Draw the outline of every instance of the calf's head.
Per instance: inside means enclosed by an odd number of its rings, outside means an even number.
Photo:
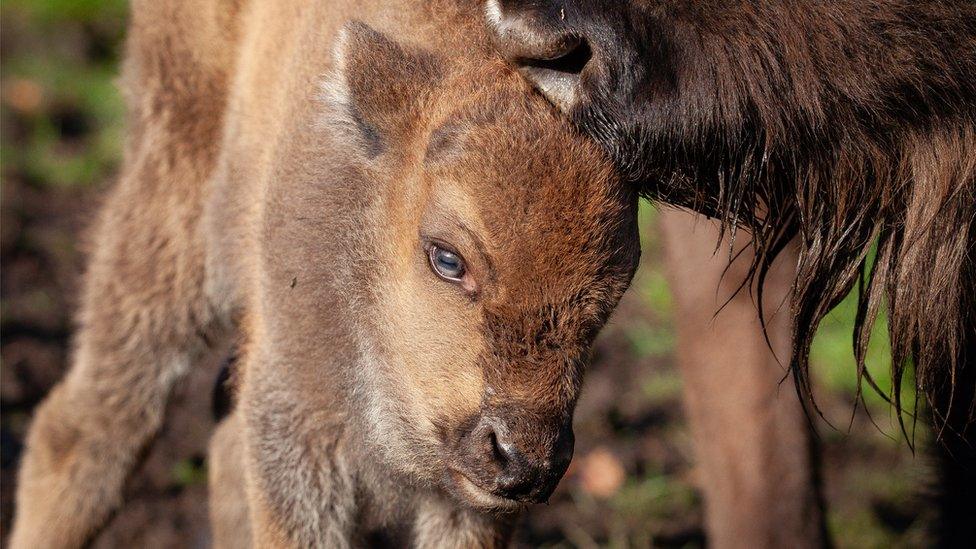
[[[343,259],[330,265],[328,299],[317,321],[328,326],[350,310],[356,359],[346,365],[352,406],[375,455],[389,468],[424,483],[437,485],[474,507],[499,509],[546,499],[567,467],[573,451],[572,415],[591,343],[632,278],[639,257],[635,194],[619,183],[600,149],[581,137],[503,63],[483,60],[465,65],[401,45],[360,23],[347,26],[336,52],[335,73],[326,85],[325,127],[336,162],[319,177],[334,178],[334,192],[350,198],[333,202],[329,214],[342,229],[331,228]],[[308,192],[282,199],[302,206],[310,201]],[[316,234],[285,235],[312,241]]]

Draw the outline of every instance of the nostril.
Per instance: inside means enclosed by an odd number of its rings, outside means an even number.
[[[487,0],[486,5],[486,15],[496,48],[509,60],[522,65],[534,65],[538,62],[570,62],[576,64],[576,69],[581,69],[590,53],[590,47],[579,31],[567,21],[565,9],[548,2],[516,2],[512,5],[503,6],[499,0]]]
[[[493,455],[496,462],[503,467],[510,461],[510,455],[500,443],[499,443],[497,435],[494,430],[489,433],[489,440]]]
[[[598,48],[594,49],[594,42],[584,37],[590,36],[585,29],[573,23],[575,17],[567,12],[561,2],[537,2],[486,0],[486,14],[496,49],[508,60],[518,67],[520,72],[542,95],[563,112],[571,112],[584,92],[583,85],[601,72],[597,61],[602,61]],[[586,69],[591,64],[594,68]]]
[[[505,497],[516,499],[522,498],[531,493],[535,486],[536,476],[536,471],[514,445],[504,440],[496,431],[492,430],[488,436],[494,461],[498,466],[498,472],[495,480],[496,492]]]
[[[554,57],[546,58],[523,57],[515,60],[517,64],[523,67],[528,67],[572,75],[579,75],[593,56],[591,48],[585,40],[576,38],[569,50]]]

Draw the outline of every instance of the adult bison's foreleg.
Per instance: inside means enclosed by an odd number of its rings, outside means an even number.
[[[936,507],[936,519],[931,530],[932,546],[947,549],[972,547],[976,540],[976,443],[976,421],[973,416],[976,405],[976,310],[969,310],[963,339],[960,343],[959,361],[953,384],[947,383],[935,393],[929,406],[935,410],[935,434],[937,439],[933,443],[932,453],[935,458],[935,475],[932,500]],[[971,276],[968,280],[976,280],[976,268],[970,267]]]
[[[817,547],[827,544],[809,427],[790,379],[783,382],[790,357],[790,306],[785,302],[792,280],[796,253],[788,249],[768,278],[765,289],[767,328],[776,355],[771,351],[763,335],[753,295],[746,289],[731,297],[744,279],[749,262],[748,250],[729,269],[729,241],[719,243],[718,225],[704,218],[671,209],[660,214],[669,281],[674,295],[678,361],[684,381],[686,407],[696,447],[705,502],[707,534],[714,548]],[[747,235],[739,235],[738,242],[748,242]]]

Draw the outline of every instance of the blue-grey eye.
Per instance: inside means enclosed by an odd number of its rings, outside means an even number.
[[[431,266],[435,273],[440,277],[445,280],[453,282],[460,282],[465,273],[465,266],[464,261],[460,255],[435,245],[431,245],[428,253]]]

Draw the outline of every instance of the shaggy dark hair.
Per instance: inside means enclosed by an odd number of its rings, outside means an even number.
[[[901,378],[914,359],[917,388],[929,397],[938,427],[963,426],[973,418],[973,404],[957,405],[944,392],[960,379],[974,339],[974,235],[976,224],[976,25],[972,3],[837,2],[796,13],[784,4],[780,13],[740,9],[733,28],[716,29],[701,46],[714,69],[715,88],[698,94],[700,111],[713,115],[688,131],[640,131],[625,140],[628,150],[622,152],[633,175],[647,182],[647,193],[661,199],[674,200],[722,218],[728,226],[743,225],[752,231],[759,252],[755,269],[761,281],[774,257],[791,238],[799,237],[801,251],[794,301],[795,329],[793,371],[802,394],[811,396],[807,357],[819,322],[856,284],[859,290],[853,346],[859,375],[873,384],[864,367],[869,335],[884,298],[888,303],[893,371],[893,402],[901,411]],[[674,67],[677,82],[693,82],[694,58]],[[873,244],[877,246],[873,265],[868,259]]]
[[[889,311],[894,381],[891,399],[901,415],[901,381],[913,362],[918,390],[928,396],[939,429],[961,429],[973,419],[973,377],[967,362],[976,359],[976,284],[974,240],[976,208],[976,3],[970,1],[838,0],[827,2],[772,0],[645,2],[583,0],[542,2],[500,1],[499,12],[530,22],[532,32],[519,25],[500,39],[502,49],[542,79],[578,75],[578,97],[561,105],[586,130],[606,146],[629,177],[641,183],[645,196],[719,217],[730,231],[742,226],[752,233],[758,252],[753,271],[761,282],[776,254],[795,237],[801,246],[793,307],[796,322],[792,366],[799,391],[813,405],[808,365],[811,344],[820,320],[856,285],[859,298],[853,345],[860,379],[875,387],[864,365],[870,332],[884,300]]]
[[[776,255],[794,238],[801,246],[792,306],[795,323],[791,367],[800,397],[816,410],[809,371],[811,345],[819,323],[856,285],[858,304],[852,344],[857,366],[859,400],[863,382],[887,398],[864,367],[870,333],[884,301],[889,315],[893,384],[890,397],[907,440],[901,389],[904,376],[914,367],[916,391],[927,398],[941,446],[936,495],[940,523],[933,533],[941,546],[969,546],[975,536],[976,430],[972,428],[976,396],[976,2],[970,0],[688,0],[681,2],[665,0],[489,0],[487,14],[499,47],[544,94],[608,149],[624,172],[649,197],[721,218],[726,230],[749,229],[757,250],[752,272],[758,283],[757,300],[762,311],[762,284]]]
[[[816,411],[809,371],[811,343],[823,317],[856,287],[858,303],[852,344],[857,366],[859,400],[864,382],[887,399],[864,365],[871,331],[884,303],[888,308],[893,384],[890,396],[906,439],[913,440],[906,427],[901,384],[914,365],[915,390],[927,398],[941,446],[938,496],[942,522],[934,533],[943,546],[973,543],[976,479],[976,325],[976,3],[972,0],[532,0],[488,0],[487,15],[499,48],[553,102],[608,149],[628,178],[637,182],[646,196],[718,217],[727,231],[749,230],[757,251],[753,269],[761,311],[763,282],[776,255],[794,238],[801,246],[792,306],[795,321],[791,368],[800,397]]]

